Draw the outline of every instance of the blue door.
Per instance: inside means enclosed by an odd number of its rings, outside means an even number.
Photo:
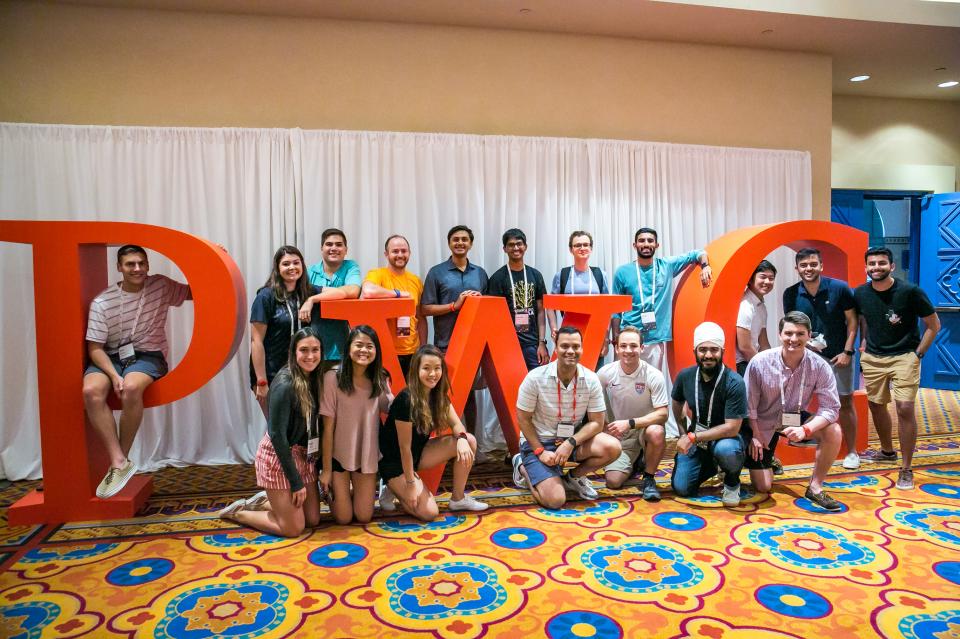
[[[921,386],[938,389],[960,390],[960,193],[925,196],[921,206],[919,284],[928,295],[937,311],[942,327],[933,344],[925,356],[921,370]]]

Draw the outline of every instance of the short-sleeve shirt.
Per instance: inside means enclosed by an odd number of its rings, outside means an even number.
[[[674,289],[674,278],[689,266],[697,262],[703,254],[699,249],[675,256],[655,257],[650,266],[639,266],[641,286],[638,282],[636,261],[633,261],[618,268],[614,276],[612,294],[624,294],[633,296],[633,308],[620,314],[622,326],[634,326],[643,331],[642,312],[654,311],[656,319],[656,328],[643,332],[644,344],[653,344],[672,341],[672,320]]]
[[[429,271],[425,280],[421,304],[428,305],[453,304],[464,290],[472,290],[482,293],[487,288],[488,276],[484,269],[468,261],[466,268],[462,271],[454,264],[452,258],[432,267]],[[445,351],[449,344],[459,311],[434,316],[433,321],[435,346]]]
[[[546,293],[545,284],[541,273],[535,268],[525,265],[526,282],[523,271],[512,271],[506,264],[490,276],[486,290],[486,294],[505,298],[513,320],[521,346],[538,346],[540,338],[536,312],[536,303],[542,300]],[[522,330],[518,327],[515,319],[518,314],[525,314],[527,318],[526,330]]]
[[[680,371],[673,386],[672,399],[678,402],[688,404],[692,413],[693,424],[701,423],[711,428],[722,424],[728,419],[742,419],[748,416],[747,396],[744,380],[737,372],[724,366],[722,378],[719,373],[708,381],[703,381],[702,376],[698,375],[698,366],[691,366]],[[710,407],[711,396],[713,396],[713,407],[711,412]],[[695,388],[695,384],[699,384],[699,389]],[[720,380],[719,388],[716,384]]]
[[[601,276],[599,287],[591,267],[584,271],[578,271],[575,267],[571,266],[567,281],[564,290],[560,291],[561,275],[561,270],[556,273],[552,281],[551,293],[556,294],[608,294],[609,292],[607,277],[604,271],[600,271]]]
[[[167,357],[168,345],[165,329],[166,319],[170,306],[181,306],[190,294],[190,287],[162,275],[148,275],[141,290],[134,293],[123,291],[119,282],[101,292],[90,304],[86,336],[87,341],[102,344],[106,353],[112,355],[118,353],[120,345],[132,341],[135,350],[139,352],[160,351]]]
[[[533,413],[533,422],[538,438],[542,440],[551,441],[556,438],[558,430],[558,421],[571,422],[576,425],[580,424],[587,412],[604,412],[606,408],[601,383],[596,374],[578,363],[577,375],[565,388],[557,378],[557,360],[534,369],[527,374],[518,391],[517,409]],[[521,440],[525,439],[521,433]]]
[[[753,293],[750,289],[746,289],[740,303],[735,327],[749,330],[751,343],[755,351],[759,351],[759,337],[762,331],[766,329],[768,317],[767,308],[763,300]],[[746,357],[737,345],[736,350],[736,360],[738,364],[747,361]]]
[[[811,296],[802,282],[798,282],[785,290],[783,294],[783,314],[795,311],[803,312],[811,319],[813,332],[822,334],[827,345],[819,354],[829,360],[844,351],[847,338],[847,329],[845,312],[855,308],[854,294],[845,282],[822,275],[816,294]]]
[[[369,270],[365,280],[384,288],[408,292],[415,305],[419,306],[423,290],[423,284],[418,276],[405,270],[401,275],[397,275],[386,267]],[[390,318],[388,322],[398,355],[406,355],[413,354],[420,345],[418,331],[427,327],[419,327],[416,314],[410,318],[410,328],[409,335],[397,335],[396,318]]]
[[[799,412],[807,410],[812,398],[816,395],[818,406],[816,415],[823,417],[831,424],[838,420],[840,404],[833,370],[826,360],[807,351],[796,369],[789,369],[782,358],[782,347],[776,347],[761,352],[749,362],[744,376],[747,386],[747,398],[748,414],[754,434],[764,445],[768,444],[777,428],[782,422],[784,412]]]
[[[393,398],[388,389],[376,397],[370,398],[371,382],[367,379],[354,381],[354,391],[349,394],[338,387],[338,369],[331,369],[324,374],[323,391],[318,412],[323,416],[333,418],[335,426],[332,456],[347,471],[358,471],[364,473],[376,473],[380,456],[379,446],[380,414],[387,412]]]
[[[876,291],[869,282],[857,287],[854,293],[857,308],[867,323],[866,353],[877,356],[893,356],[915,351],[920,344],[921,338],[918,323],[919,319],[930,316],[935,310],[925,292],[915,285],[896,279],[892,286],[885,291]]]
[[[350,285],[361,286],[362,282],[361,272],[357,264],[352,260],[344,260],[339,269],[332,275],[327,275],[322,261],[310,266],[308,270],[308,277],[311,284],[324,288],[337,288]],[[324,353],[324,361],[339,360],[346,345],[346,339],[349,332],[349,322],[342,320],[321,319],[319,327]]]
[[[643,417],[658,408],[669,406],[669,399],[663,374],[647,362],[640,360],[638,368],[631,373],[626,373],[618,361],[607,364],[596,373],[606,394],[608,421]]]
[[[290,340],[294,332],[307,325],[319,328],[319,305],[314,305],[310,324],[301,324],[298,315],[298,309],[305,300],[294,297],[284,302],[277,301],[273,287],[263,287],[258,291],[251,308],[250,322],[264,324],[266,328],[263,341],[265,353],[265,365],[266,379],[269,384],[280,369],[288,363]],[[251,384],[255,384],[256,378],[251,358],[250,367]],[[321,290],[317,287],[310,284],[310,294],[315,295]]]
[[[380,465],[381,469],[391,469],[394,473],[401,468],[401,454],[396,425],[396,421],[412,422],[411,407],[411,400],[408,388],[404,388],[396,397],[391,404],[387,419],[379,433],[379,445],[381,456]],[[424,448],[430,439],[430,435],[422,432],[417,424],[413,424],[411,431],[411,448],[414,464],[417,464]]]

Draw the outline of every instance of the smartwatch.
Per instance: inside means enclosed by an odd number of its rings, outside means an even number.
[[[630,418],[629,420],[628,418],[628,424],[631,430],[636,429],[636,423],[634,418]]]

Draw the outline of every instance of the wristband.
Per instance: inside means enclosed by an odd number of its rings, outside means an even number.
[[[696,434],[693,432],[688,432],[687,435],[688,438],[691,443],[696,443]]]
[[[456,311],[455,304],[456,303],[451,303],[449,306],[449,312],[452,313]]]
[[[805,437],[808,438],[810,437],[812,433],[808,426],[805,423],[802,427]]]
[[[628,418],[628,424],[631,430],[636,428],[636,423],[634,418],[630,418],[629,420]]]
[[[454,436],[458,439],[464,439],[464,440],[468,439],[467,433],[466,432],[462,432]]]
[[[843,353],[851,357],[854,356],[855,352],[854,350],[844,350]]]
[[[267,380],[263,379],[259,379],[256,381],[256,385],[261,387],[265,386],[269,386]]]
[[[535,456],[539,457],[544,451],[545,450],[543,446],[541,446],[536,449],[533,452]]]
[[[578,446],[577,440],[573,436],[569,436],[565,441],[571,445],[574,449]]]
[[[400,290],[398,289],[394,289],[395,294],[396,298],[400,298],[401,296]]]

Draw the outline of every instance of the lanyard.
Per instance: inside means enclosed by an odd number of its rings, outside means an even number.
[[[701,419],[702,415],[699,402],[699,389],[701,381],[700,367],[697,368],[696,376],[696,380],[694,392],[694,403],[696,407],[697,415],[697,423],[711,428],[712,414],[714,406],[714,400],[715,394],[725,371],[725,367],[721,366],[721,370],[716,380],[715,384],[708,401],[707,421],[704,424]]]
[[[588,277],[588,291],[585,293],[588,295],[593,295],[593,281],[594,283],[593,273],[588,265],[586,273]],[[572,277],[571,284],[571,294],[577,294],[575,289],[576,277],[576,271],[575,267],[571,267],[571,273]],[[598,289],[597,293],[598,295],[600,291]]]
[[[573,397],[572,408],[573,412],[571,418],[571,424],[575,421],[576,416],[577,394],[577,375],[576,372],[573,382]],[[558,376],[557,381],[558,409],[558,421],[563,423],[562,408],[561,385]]]
[[[514,311],[515,312],[528,309],[526,303],[528,291],[528,285],[526,268],[525,264],[522,269],[523,277],[523,306],[517,304],[517,283],[513,278],[512,271],[508,268],[508,272],[510,272],[510,277],[512,288],[512,292]]]
[[[290,325],[290,332],[291,338],[295,333],[295,331],[299,331],[302,327],[299,318],[298,312],[300,305],[299,298],[295,296],[294,298],[295,310],[291,308],[289,298],[285,299],[285,305],[291,320]],[[293,327],[296,326],[296,329]]]
[[[805,361],[805,357],[801,360],[800,367],[802,368],[800,388],[798,399],[798,407],[797,411],[799,414],[802,410],[803,404],[803,393],[805,382],[806,368],[802,367]],[[782,412],[786,413],[786,405],[784,393],[784,389],[785,379],[781,368],[780,375],[780,391]]]
[[[144,305],[146,283],[141,290],[136,314],[130,332],[129,342],[132,343],[134,339],[134,335],[136,331]],[[123,344],[123,328],[124,306],[124,292],[121,287],[120,296],[121,307],[120,320],[120,343]]]
[[[651,292],[651,310],[654,310],[656,301],[656,260],[654,259],[651,264],[652,274],[651,281],[652,285]],[[640,302],[640,308],[642,311],[645,304],[643,290],[642,281],[640,277],[639,261],[634,262],[636,272]]]

